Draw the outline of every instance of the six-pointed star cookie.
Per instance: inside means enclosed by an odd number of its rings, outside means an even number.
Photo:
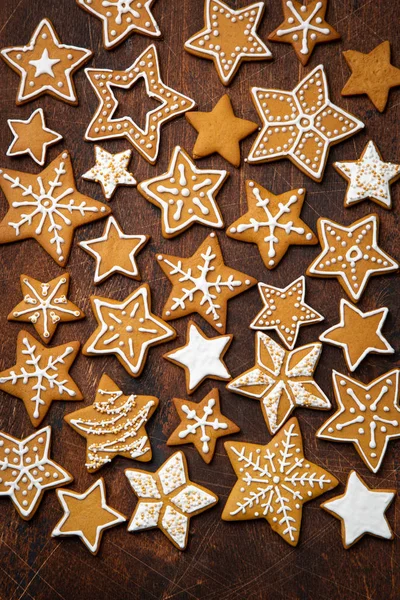
[[[65,266],[71,249],[74,229],[80,226],[108,215],[112,211],[100,202],[82,194],[77,191],[69,152],[63,152],[39,174],[33,174],[6,169],[0,169],[0,186],[6,197],[10,208],[0,223],[0,244],[13,242],[30,238],[34,238],[59,265]]]
[[[162,125],[196,106],[194,101],[164,84],[161,78],[157,49],[154,45],[150,45],[126,70],[118,70],[90,68],[84,70],[99,100],[99,105],[85,135],[85,139],[89,141],[96,141],[104,139],[127,138],[137,151],[150,163],[154,164],[158,157]],[[143,78],[145,82],[147,95],[161,104],[146,114],[146,123],[143,130],[129,115],[113,118],[118,108],[118,101],[114,93],[113,88],[128,90]]]
[[[399,264],[380,248],[378,244],[378,237],[379,219],[377,215],[372,214],[354,222],[349,226],[344,226],[325,218],[318,218],[318,236],[323,250],[308,268],[306,274],[310,276],[321,277],[336,277],[343,288],[355,303],[359,300],[371,276],[398,271]]]
[[[71,401],[79,401],[83,399],[80,391],[69,374],[69,370],[79,350],[80,342],[72,342],[50,348],[46,348],[27,332],[23,330],[18,333],[16,364],[0,373],[0,389],[22,400],[34,427],[38,427],[46,415],[52,402],[56,400]]]
[[[152,457],[151,445],[145,427],[148,421],[158,406],[158,398],[151,396],[133,395],[126,396],[108,375],[103,374],[100,380],[94,404],[69,414],[65,418],[68,424],[79,434],[87,439],[86,456],[86,467],[89,472],[95,472],[118,455],[144,462],[150,461]]]
[[[170,320],[182,317],[196,312],[218,331],[224,334],[226,330],[227,308],[228,300],[245,291],[257,283],[256,279],[225,265],[218,239],[215,234],[211,233],[192,256],[187,258],[159,254],[157,257],[158,263],[173,285],[170,295],[164,307],[162,315],[165,320]]]
[[[122,152],[114,154],[108,152],[100,146],[95,145],[95,164],[92,168],[82,175],[82,178],[100,183],[102,188],[103,193],[106,199],[110,200],[113,196],[118,185],[131,186],[136,185],[136,180],[131,173],[126,170],[131,158],[132,150],[126,150]]]
[[[400,409],[398,405],[399,369],[394,369],[379,377],[367,385],[335,371],[332,372],[334,391],[338,409],[317,432],[317,438],[338,442],[352,442],[360,456],[369,469],[375,473],[379,470],[386,451],[389,440],[400,437]]]
[[[351,372],[355,371],[362,361],[369,353],[384,354],[393,354],[394,350],[383,335],[381,331],[389,311],[388,308],[381,308],[366,312],[363,312],[346,300],[341,298],[340,305],[340,322],[327,330],[319,337],[320,341],[337,346],[342,347],[348,368]]]
[[[106,49],[111,49],[121,43],[132,33],[137,32],[152,37],[159,37],[161,33],[151,11],[151,6],[155,0],[76,0],[78,5],[97,17],[103,21],[103,42]]]
[[[44,283],[26,275],[21,275],[20,279],[21,287],[24,298],[10,313],[7,318],[10,320],[24,322],[31,322],[34,326],[37,333],[45,343],[49,343],[54,334],[59,323],[64,322],[76,321],[85,317],[84,313],[73,303],[67,298],[70,278],[69,273],[65,273],[49,282]]]
[[[62,135],[46,127],[44,114],[42,108],[37,108],[27,120],[8,119],[7,123],[14,136],[14,137],[7,151],[7,156],[17,156],[27,154],[38,164],[43,166],[45,162],[47,149],[50,146],[57,143],[62,139]]]
[[[262,259],[265,265],[269,270],[275,268],[283,257],[290,245],[313,245],[318,243],[317,238],[309,227],[299,218],[305,198],[305,189],[290,190],[277,196],[250,179],[246,183],[246,191],[248,207],[248,211],[228,228],[226,233],[230,237],[239,241],[253,243],[257,245]]]
[[[4,432],[0,432],[0,470],[1,474],[0,485],[0,497],[9,497],[22,518],[28,520],[32,518],[39,506],[43,495],[46,490],[64,485],[72,481],[73,477],[64,469],[49,457],[50,451],[51,427],[48,426],[23,439],[18,439]]]
[[[83,494],[70,490],[57,490],[58,499],[65,513],[52,532],[52,537],[61,537],[78,536],[94,556],[98,552],[104,530],[108,529],[126,521],[126,517],[118,511],[110,507],[106,501],[106,493],[105,484],[103,478],[99,478],[96,482],[89,487]]]
[[[89,356],[115,354],[122,365],[131,376],[138,377],[143,369],[147,358],[148,351],[150,347],[175,338],[176,334],[175,330],[151,312],[150,287],[145,283],[120,302],[116,300],[94,296],[91,297],[92,310],[98,323],[98,327],[87,341],[82,352]]]
[[[224,224],[215,197],[226,180],[228,174],[226,170],[198,169],[187,153],[177,145],[172,155],[167,172],[161,175],[142,182],[138,185],[138,191],[150,202],[161,209],[162,213],[161,223],[163,237],[172,238],[186,230],[195,223],[218,228],[222,228]]]
[[[190,518],[210,508],[218,502],[218,497],[209,490],[189,480],[187,462],[183,452],[178,451],[165,461],[163,465],[154,473],[149,473],[144,471],[127,469],[125,473],[134,492],[139,499],[128,526],[128,531],[135,532],[158,527],[180,551],[186,548],[189,534]]]
[[[224,95],[213,108],[211,112],[189,112],[185,115],[187,120],[196,130],[198,134],[193,150],[193,155],[195,159],[205,157],[215,153],[219,154],[226,160],[236,167],[240,167],[240,141],[252,134],[259,127],[256,123],[236,117],[233,109],[231,101],[228,95]]]
[[[107,221],[103,234],[98,238],[80,242],[78,245],[96,260],[96,265],[94,279],[94,283],[97,285],[115,273],[118,273],[139,281],[141,277],[136,262],[135,258],[138,253],[150,239],[150,236],[142,235],[130,235],[124,234],[115,218],[111,216]]]
[[[344,548],[347,549],[361,539],[365,534],[369,534],[386,539],[393,539],[394,535],[385,515],[387,509],[397,494],[396,490],[390,489],[372,489],[368,487],[356,471],[352,470],[348,476],[345,493],[321,504],[322,508],[337,518],[341,520],[342,540]]]
[[[342,162],[335,162],[333,166],[348,182],[348,185],[344,201],[346,207],[350,206],[367,198],[371,199],[384,208],[391,209],[391,201],[390,184],[397,180],[400,176],[400,165],[396,164],[383,162],[382,158],[377,147],[373,141],[369,141],[358,160]]]
[[[364,127],[364,124],[351,114],[332,103],[329,97],[326,75],[323,65],[319,65],[303,78],[293,91],[253,87],[251,91],[256,109],[263,123],[263,127],[252,147],[247,160],[251,163],[260,163],[273,161],[282,158],[287,158],[307,175],[316,181],[322,180],[330,146],[348,138]]]
[[[265,6],[263,2],[254,3],[238,10],[234,10],[220,0],[205,0],[204,11],[204,18],[205,24],[204,28],[189,39],[184,46],[187,51],[202,58],[213,60],[216,69],[221,82],[225,85],[229,85],[243,61],[263,60],[272,58],[271,52],[257,34],[257,29],[262,17]]]
[[[359,95],[366,94],[379,112],[383,112],[387,104],[390,88],[400,86],[400,69],[395,67],[391,63],[390,58],[391,50],[389,41],[384,41],[367,54],[356,51],[350,50],[343,52],[344,57],[352,72],[353,73],[340,93],[344,96]]]
[[[265,421],[271,434],[275,434],[286,421],[296,407],[301,407],[324,410],[329,410],[331,406],[330,401],[314,380],[313,375],[318,363],[322,349],[322,344],[318,342],[305,345],[289,352],[284,349],[267,335],[261,332],[256,332],[255,365],[251,368],[237,377],[226,386],[228,390],[260,401]]]
[[[297,419],[292,418],[266,446],[244,442],[225,442],[225,448],[238,479],[230,494],[222,514],[222,519],[226,521],[237,521],[263,518],[267,520],[273,530],[292,546],[296,546],[299,539],[303,504],[334,488],[338,483],[335,477],[324,469],[306,459],[303,451],[302,436]]]
[[[58,99],[71,104],[77,104],[78,102],[72,77],[73,73],[85,63],[93,54],[91,50],[68,45],[62,44],[51,22],[47,19],[43,19],[36,28],[28,45],[1,49],[1,55],[7,64],[22,77],[16,101],[17,105],[22,104],[47,93]]]
[[[305,277],[301,276],[284,288],[280,288],[260,282],[258,285],[260,295],[264,303],[264,307],[258,314],[250,325],[251,329],[258,330],[275,330],[281,339],[291,351],[295,346],[299,332],[301,326],[320,322],[325,318],[304,301],[305,295]]]
[[[267,37],[271,41],[288,43],[292,44],[294,50],[298,58],[303,65],[307,65],[316,44],[340,39],[340,35],[325,21],[325,15],[328,4],[328,0],[312,0],[306,4],[296,0],[282,0],[282,4],[284,16],[284,20],[279,27]]]

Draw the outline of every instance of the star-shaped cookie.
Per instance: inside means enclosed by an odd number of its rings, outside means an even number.
[[[150,202],[161,209],[162,213],[161,221],[162,233],[165,238],[172,238],[186,230],[195,223],[213,227],[220,228],[224,226],[223,220],[215,198],[228,176],[226,170],[198,169],[188,154],[177,145],[174,150],[166,173],[144,181],[138,185],[138,191]]]
[[[347,366],[351,372],[355,371],[360,364],[369,353],[382,354],[393,354],[394,350],[382,333],[382,329],[389,311],[388,308],[381,308],[366,312],[363,312],[345,299],[341,299],[340,304],[340,322],[328,329],[319,336],[320,341],[337,346],[342,347]]]
[[[62,135],[46,127],[44,114],[42,108],[37,108],[27,120],[9,119],[7,122],[9,127],[12,132],[14,137],[7,151],[7,156],[17,156],[27,154],[38,164],[43,166],[45,162],[47,149],[50,146],[57,143],[62,139]]]
[[[205,25],[203,29],[191,37],[185,44],[185,49],[192,54],[213,61],[221,82],[225,85],[230,84],[243,61],[249,61],[271,59],[272,55],[270,51],[257,33],[257,29],[262,17],[265,6],[263,2],[257,2],[237,10],[232,9],[225,3],[220,0],[205,0],[204,7],[204,19]]]
[[[222,519],[226,521],[238,521],[262,518],[267,520],[272,529],[277,533],[291,546],[296,546],[299,540],[303,504],[338,486],[338,480],[324,469],[306,459],[303,451],[302,436],[297,419],[292,418],[268,444],[263,446],[246,442],[225,442],[225,448],[233,468],[238,479],[228,498],[222,514]]]
[[[390,184],[400,178],[400,165],[391,163],[384,162],[376,145],[373,141],[369,141],[365,147],[359,159],[354,161],[336,162],[333,165],[339,174],[348,181],[348,185],[344,201],[345,208],[368,198],[372,200],[384,208],[390,209],[392,205],[391,201]]]
[[[51,22],[47,19],[43,19],[36,28],[29,43],[23,46],[5,48],[1,50],[1,55],[7,64],[22,77],[16,101],[18,105],[25,103],[47,93],[58,99],[71,104],[78,104],[75,87],[72,77],[75,71],[81,67],[93,54],[91,50],[69,45],[62,44]]]
[[[167,321],[185,316],[196,312],[218,331],[224,334],[226,330],[227,308],[228,300],[245,291],[257,283],[255,279],[243,273],[228,267],[224,262],[221,249],[216,235],[211,233],[190,258],[184,258],[168,255],[157,254],[158,264],[171,282],[173,287],[163,310],[163,318]]]
[[[332,372],[333,386],[338,409],[317,432],[318,438],[336,442],[351,442],[368,468],[375,473],[380,469],[389,440],[400,437],[400,409],[398,404],[399,396],[399,369],[394,369],[377,378],[367,385],[335,371]]]
[[[394,87],[400,86],[400,69],[393,66],[390,59],[391,51],[389,41],[384,41],[367,54],[356,51],[350,50],[343,52],[343,55],[352,72],[351,76],[340,93],[344,96],[359,95],[366,94],[378,111],[383,112],[387,103],[390,89]]]
[[[258,285],[259,292],[264,304],[263,308],[258,314],[250,325],[251,329],[258,330],[275,330],[279,337],[291,351],[296,343],[301,325],[308,325],[322,321],[325,318],[309,305],[305,303],[305,277],[301,276],[284,288],[280,288],[260,282]]]
[[[138,267],[136,263],[136,256],[141,249],[146,245],[151,236],[141,235],[129,235],[124,233],[115,218],[112,215],[107,221],[103,234],[98,238],[80,242],[78,245],[96,260],[96,265],[94,279],[96,285],[101,283],[116,272],[136,280],[140,280],[141,278]]]
[[[380,248],[378,244],[379,218],[376,214],[371,214],[354,222],[349,226],[344,226],[326,218],[318,218],[318,236],[323,250],[308,268],[306,274],[310,276],[321,277],[336,277],[346,292],[355,303],[359,300],[371,276],[398,271],[399,264]]]
[[[227,236],[240,241],[257,244],[263,262],[268,269],[273,269],[278,265],[290,245],[313,245],[318,243],[317,238],[309,227],[299,218],[305,198],[305,189],[290,190],[277,196],[253,181],[246,180],[246,191],[248,207],[248,212],[234,222],[227,230]]]
[[[117,186],[121,185],[128,186],[133,186],[137,184],[136,180],[131,173],[126,170],[128,166],[131,158],[132,150],[127,150],[114,154],[108,152],[100,146],[95,145],[95,165],[89,170],[82,175],[82,178],[90,181],[94,181],[101,184],[102,190],[104,195],[107,200],[111,200],[116,190]]]
[[[259,127],[256,123],[236,117],[233,109],[231,101],[228,95],[224,95],[213,108],[211,112],[189,112],[185,115],[187,120],[196,130],[198,134],[193,150],[193,157],[196,159],[205,157],[210,155],[216,153],[236,167],[240,167],[240,141],[252,134]]]

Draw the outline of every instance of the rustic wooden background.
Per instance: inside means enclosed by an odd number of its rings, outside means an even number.
[[[392,505],[387,514],[396,536],[392,542],[366,537],[348,552],[342,548],[339,522],[319,508],[320,500],[305,505],[299,547],[291,548],[262,521],[226,523],[219,518],[235,477],[220,440],[213,463],[207,467],[191,445],[184,448],[192,479],[219,494],[220,504],[192,520],[190,542],[182,554],[157,530],[129,535],[124,525],[106,532],[99,555],[94,558],[77,538],[53,539],[49,535],[62,513],[54,492],[47,492],[35,517],[27,523],[20,519],[9,500],[0,500],[0,595],[3,600],[130,600],[173,599],[239,600],[394,599],[400,597],[400,500]],[[303,75],[319,63],[325,64],[333,100],[365,121],[366,130],[332,150],[322,184],[311,181],[287,161],[258,166],[243,165],[238,171],[216,156],[199,162],[200,167],[228,168],[231,174],[217,198],[227,226],[246,210],[244,183],[249,176],[275,193],[306,186],[307,195],[302,217],[315,230],[317,217],[326,216],[347,224],[372,211],[381,216],[381,239],[384,249],[399,260],[398,240],[400,185],[392,186],[394,210],[388,212],[367,201],[346,210],[342,205],[346,184],[332,167],[333,160],[356,159],[369,139],[376,141],[385,159],[400,162],[400,89],[392,91],[385,114],[378,114],[366,97],[340,98],[340,92],[349,74],[341,50],[355,49],[367,52],[384,40],[391,40],[394,64],[400,66],[399,5],[391,0],[330,0],[329,22],[343,35],[340,42],[318,46],[307,68],[301,67],[290,45],[268,43],[274,60],[244,64],[228,91],[239,116],[258,120],[249,95],[250,85],[292,89]],[[43,106],[48,125],[63,135],[65,141],[49,150],[49,161],[64,148],[70,149],[80,191],[103,201],[101,187],[79,178],[93,163],[93,145],[82,140],[97,102],[82,68],[75,77],[80,106],[72,107],[47,96],[18,108],[15,99],[19,77],[1,62],[0,129],[1,166],[33,172],[41,171],[29,158],[6,158],[5,152],[12,139],[6,118],[27,118],[36,107]],[[139,380],[130,377],[115,358],[90,358],[80,355],[71,372],[86,398],[82,406],[92,403],[100,375],[106,371],[126,393],[157,394],[161,403],[148,428],[155,456],[147,468],[154,471],[174,450],[164,444],[178,422],[170,398],[185,397],[184,372],[161,358],[164,352],[184,343],[187,318],[173,322],[179,339],[151,350],[146,368]],[[101,22],[80,9],[73,0],[0,0],[0,47],[27,44],[36,25],[44,16],[51,19],[63,42],[93,49],[95,55],[88,66],[123,69],[150,43],[147,37],[133,36],[111,53],[102,48]],[[184,41],[203,26],[203,0],[157,0],[153,10],[164,36],[156,41],[165,82],[195,99],[201,110],[210,110],[225,91],[211,62],[195,58],[183,50]],[[131,188],[120,188],[110,206],[127,234],[151,234],[151,240],[138,259],[143,279],[151,285],[154,312],[159,315],[171,287],[153,258],[158,251],[189,256],[208,233],[198,225],[171,241],[163,239],[160,232],[160,212]],[[16,338],[21,325],[6,321],[6,316],[20,298],[19,274],[25,273],[46,282],[62,272],[34,240],[0,247],[1,307],[0,336],[0,369],[14,364]],[[372,487],[398,488],[400,444],[390,443],[381,471],[375,476],[368,471],[351,444],[335,444],[316,440],[315,432],[328,416],[324,412],[297,410],[308,457],[331,471],[341,482],[331,496],[341,493],[350,469],[355,468]],[[77,242],[100,234],[105,224],[101,221],[78,230],[67,269],[72,277],[70,297],[88,314],[86,320],[59,327],[52,343],[58,344],[77,339],[84,344],[96,325],[88,303],[90,293],[123,300],[138,284],[118,275],[97,288],[93,285],[94,261],[78,247]],[[292,247],[276,270],[267,272],[255,246],[230,240],[222,232],[218,235],[228,264],[272,285],[284,286],[303,273],[318,252],[318,247]],[[56,401],[42,424],[53,426],[53,457],[74,475],[73,488],[83,492],[95,479],[84,469],[85,443],[62,419],[79,406]],[[247,326],[262,306],[256,288],[229,302],[228,332],[235,336],[225,360],[234,377],[253,365],[254,334]],[[258,403],[227,392],[220,381],[223,412],[242,428],[236,438],[264,444],[270,439]],[[301,329],[299,344],[314,341],[323,330],[337,321],[342,289],[336,280],[307,279],[308,301],[326,317],[326,322]],[[131,169],[139,181],[164,172],[173,149],[178,143],[191,152],[196,134],[182,117],[164,127],[158,164],[151,166],[134,151]],[[399,287],[396,275],[372,279],[360,304],[363,311],[386,305],[390,311],[385,331],[391,344],[399,348]],[[124,475],[124,468],[143,465],[119,457],[99,472],[105,477],[109,503],[129,517],[136,501]],[[33,432],[22,402],[0,392],[0,428],[20,438]],[[339,348],[325,346],[315,379],[332,399],[331,368],[347,371]],[[151,103],[140,84],[131,92],[120,95],[121,108],[140,122]],[[368,381],[399,363],[395,356],[370,356],[356,373],[362,381]],[[281,0],[269,0],[259,32],[263,39],[281,22]],[[130,147],[127,141],[103,142],[107,149],[114,152]],[[216,383],[208,380],[193,395],[199,401]],[[209,335],[215,332],[198,317],[194,318]],[[254,136],[243,143],[243,158],[248,152]],[[4,195],[0,195],[1,218],[7,209]],[[229,1],[235,9],[246,5],[246,0]]]

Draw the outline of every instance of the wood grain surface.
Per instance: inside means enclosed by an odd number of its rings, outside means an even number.
[[[291,548],[263,520],[228,524],[219,517],[236,478],[220,441],[213,462],[207,466],[191,445],[184,447],[192,479],[219,494],[220,504],[192,520],[189,546],[182,554],[157,530],[130,535],[122,525],[105,533],[99,555],[94,558],[77,538],[53,539],[49,535],[62,513],[54,491],[47,492],[33,520],[24,523],[7,498],[0,501],[0,597],[4,600],[150,600],[154,599],[195,600],[400,599],[400,503],[398,499],[386,512],[396,535],[392,543],[367,536],[347,552],[342,547],[339,522],[319,508],[320,499],[305,505],[299,547]],[[399,260],[400,184],[392,187],[394,210],[386,211],[367,200],[347,210],[343,206],[346,183],[331,167],[334,160],[357,159],[368,139],[374,139],[387,161],[400,162],[400,89],[392,90],[386,111],[380,115],[365,97],[341,98],[340,91],[350,74],[341,53],[348,48],[368,52],[385,39],[391,40],[393,63],[400,67],[399,6],[392,0],[331,0],[327,19],[343,35],[341,41],[318,46],[306,68],[301,67],[290,45],[269,43],[274,60],[244,64],[228,90],[238,116],[258,120],[248,92],[252,85],[291,90],[305,74],[321,62],[326,66],[332,100],[366,122],[365,130],[331,150],[323,183],[315,183],[287,161],[235,169],[216,156],[198,162],[201,167],[228,168],[230,176],[217,198],[227,226],[246,211],[244,183],[250,177],[277,194],[292,188],[306,187],[307,195],[302,217],[315,231],[317,218],[325,215],[346,225],[372,211],[380,215],[382,247]],[[161,403],[148,428],[153,449],[153,461],[146,466],[120,457],[101,470],[106,482],[109,503],[129,517],[137,502],[124,475],[124,468],[135,466],[153,471],[175,450],[164,443],[179,422],[171,401],[174,396],[185,398],[184,371],[162,359],[162,354],[184,343],[187,317],[171,323],[179,331],[177,340],[151,349],[145,370],[139,379],[130,378],[115,357],[89,358],[80,354],[71,372],[86,398],[79,407],[92,404],[100,375],[106,371],[125,392],[158,395]],[[82,139],[98,102],[81,68],[75,77],[79,103],[76,108],[47,96],[19,108],[14,104],[19,77],[1,61],[0,130],[1,166],[35,173],[41,171],[28,157],[8,158],[4,155],[12,138],[6,119],[27,118],[36,107],[43,107],[49,127],[64,135],[63,142],[49,149],[47,165],[64,148],[71,150],[79,191],[103,201],[100,186],[79,178],[94,163],[93,146]],[[103,50],[100,21],[80,9],[73,0],[0,0],[0,46],[24,45],[41,19],[50,17],[63,42],[92,49],[95,55],[87,66],[124,69],[152,42],[135,34],[113,52]],[[203,26],[203,0],[157,0],[153,11],[164,36],[156,41],[164,82],[195,99],[200,110],[210,110],[225,91],[211,62],[191,56],[182,48],[185,40]],[[120,188],[110,205],[126,233],[152,236],[138,260],[143,279],[151,286],[155,314],[160,314],[171,287],[153,257],[158,252],[189,256],[210,231],[198,225],[171,241],[161,238],[160,212],[131,188]],[[63,272],[34,240],[0,246],[1,309],[0,332],[0,369],[14,365],[16,340],[21,324],[7,321],[6,316],[20,299],[19,274],[25,273],[46,282]],[[340,486],[322,499],[342,493],[349,471],[354,467],[371,487],[398,488],[400,443],[391,442],[378,475],[368,471],[351,444],[337,444],[316,440],[315,433],[328,413],[298,409],[297,413],[304,438],[306,456],[332,472],[340,481]],[[57,345],[74,339],[84,343],[96,326],[88,301],[91,293],[122,300],[139,284],[117,274],[98,287],[93,286],[94,262],[76,243],[101,234],[104,221],[78,229],[67,269],[71,276],[70,298],[88,314],[86,320],[59,326],[52,343]],[[231,240],[222,231],[218,234],[228,264],[265,282],[282,287],[304,273],[320,247],[292,247],[276,269],[268,273],[255,246]],[[63,420],[64,415],[78,408],[77,404],[54,402],[43,424],[53,426],[53,458],[74,475],[73,490],[84,491],[95,479],[84,468],[85,442]],[[228,332],[235,335],[225,360],[234,377],[254,364],[254,333],[247,327],[262,306],[256,287],[229,302]],[[220,390],[222,411],[242,428],[236,439],[265,444],[270,438],[258,403],[226,391],[223,382],[205,381],[193,396],[198,401],[216,384]],[[178,144],[191,152],[196,134],[182,117],[163,127],[159,160],[152,167],[134,151],[130,169],[139,181],[165,172],[173,148]],[[322,323],[301,329],[298,344],[315,341],[320,333],[337,321],[342,288],[336,280],[307,279],[307,300],[327,319]],[[386,305],[390,311],[385,330],[390,343],[399,348],[399,278],[394,275],[372,278],[359,305],[364,311]],[[22,401],[0,392],[0,428],[20,438],[33,431]],[[332,401],[331,368],[347,373],[341,350],[326,345],[315,378]],[[128,93],[120,94],[121,108],[140,122],[152,105],[140,84]],[[397,356],[369,356],[355,374],[365,383],[398,364]],[[268,0],[259,32],[263,39],[281,22],[281,0]],[[130,147],[127,141],[108,141],[101,145],[114,152]],[[208,335],[215,333],[199,316],[194,317]],[[247,156],[254,135],[242,144],[242,157]],[[245,0],[229,0],[234,9],[247,5]],[[7,203],[0,195],[0,217],[5,214]]]

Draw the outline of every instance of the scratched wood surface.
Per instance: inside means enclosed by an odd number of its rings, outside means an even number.
[[[192,520],[189,548],[181,554],[159,530],[128,535],[124,525],[105,533],[99,555],[93,558],[77,538],[53,539],[49,535],[62,513],[54,492],[47,492],[35,517],[28,524],[20,519],[9,500],[0,500],[0,597],[4,600],[86,600],[217,599],[221,600],[370,599],[399,599],[400,500],[390,507],[387,514],[396,536],[392,543],[367,536],[348,552],[342,548],[339,522],[319,508],[320,500],[305,505],[299,547],[291,548],[262,521],[226,523],[219,518],[235,477],[220,440],[213,463],[207,467],[191,445],[184,448],[192,479],[219,494],[220,504]],[[385,114],[379,114],[365,97],[341,99],[340,92],[349,74],[341,52],[348,48],[367,52],[385,39],[391,40],[394,64],[400,65],[398,4],[390,0],[330,0],[329,21],[343,36],[339,42],[318,46],[307,68],[302,68],[290,46],[269,43],[274,60],[244,65],[228,90],[238,116],[258,120],[249,96],[250,85],[292,89],[303,75],[320,62],[326,66],[332,99],[366,123],[366,130],[332,150],[323,183],[313,182],[287,161],[230,170],[231,175],[218,197],[227,226],[246,210],[244,183],[249,176],[275,193],[306,186],[307,196],[302,217],[314,229],[321,214],[347,224],[370,212],[380,213],[382,247],[399,260],[398,235],[400,204],[400,185],[392,186],[394,211],[386,211],[367,201],[349,209],[343,209],[345,182],[332,168],[333,160],[356,159],[369,139],[376,141],[385,159],[400,162],[400,89],[392,91]],[[1,61],[0,130],[1,166],[34,172],[41,170],[28,158],[13,159],[4,156],[11,139],[6,118],[26,118],[39,106],[43,107],[49,126],[64,135],[63,143],[51,148],[47,158],[54,159],[63,147],[70,149],[80,191],[102,201],[101,187],[79,178],[93,164],[93,145],[82,140],[97,103],[82,69],[75,77],[80,106],[74,107],[45,96],[20,108],[15,105],[18,77]],[[115,358],[90,358],[80,355],[71,372],[86,398],[81,406],[92,403],[100,375],[106,371],[126,393],[157,394],[161,403],[149,426],[154,460],[144,467],[154,471],[173,451],[164,444],[178,422],[170,398],[186,396],[183,371],[162,359],[163,353],[184,342],[187,318],[172,322],[179,334],[178,340],[152,349],[143,375],[135,380],[128,375]],[[50,17],[63,42],[93,49],[94,56],[88,66],[122,69],[128,67],[149,42],[144,36],[132,36],[112,53],[103,50],[100,21],[79,9],[74,0],[0,0],[0,47],[26,44],[40,19]],[[165,82],[195,99],[201,110],[210,110],[225,91],[211,63],[194,57],[183,51],[184,40],[203,26],[203,0],[157,0],[153,10],[164,36],[156,41]],[[150,242],[138,259],[143,279],[151,285],[155,313],[159,315],[171,287],[153,258],[157,251],[188,257],[208,233],[198,225],[170,242],[160,235],[160,212],[131,188],[120,188],[110,206],[127,233],[152,235]],[[46,282],[62,272],[34,240],[0,247],[1,307],[0,336],[0,369],[14,364],[16,338],[21,325],[6,321],[6,316],[20,298],[19,275],[23,272]],[[372,487],[398,488],[400,444],[390,443],[381,471],[375,476],[368,471],[351,444],[335,444],[317,440],[314,433],[327,417],[325,412],[298,410],[307,456],[333,473],[341,484],[330,496],[341,493],[351,467],[356,469]],[[86,341],[96,325],[89,306],[90,293],[123,300],[138,284],[116,275],[98,288],[93,285],[94,261],[77,246],[77,242],[101,234],[103,221],[79,229],[67,268],[72,278],[70,297],[88,314],[86,320],[59,327],[52,343],[58,344],[73,340]],[[292,247],[276,270],[267,272],[255,246],[230,240],[221,232],[219,237],[227,263],[263,281],[282,287],[303,273],[318,251],[318,247]],[[53,457],[74,475],[73,489],[84,491],[95,479],[84,469],[85,443],[62,419],[78,406],[58,401],[53,404],[43,424],[53,426]],[[229,302],[228,332],[235,336],[225,360],[234,377],[253,365],[254,336],[248,326],[262,305],[256,288]],[[258,403],[227,392],[220,381],[223,412],[242,428],[235,438],[264,444],[270,439]],[[160,157],[152,167],[134,152],[131,168],[139,181],[164,172],[173,148],[178,144],[191,152],[196,134],[182,117],[163,128]],[[336,280],[307,279],[309,302],[327,318],[324,323],[300,329],[299,344],[314,341],[323,330],[337,321],[341,288]],[[391,310],[385,330],[392,345],[399,347],[399,286],[397,276],[373,278],[359,306],[364,310],[386,305]],[[99,472],[106,480],[109,504],[130,516],[136,501],[124,475],[125,467],[142,465],[119,457]],[[16,436],[27,436],[33,431],[22,402],[0,392],[0,428]],[[332,400],[331,369],[347,372],[340,349],[326,346],[315,378]],[[140,123],[153,103],[146,98],[141,85],[120,97],[122,107]],[[357,374],[364,383],[398,364],[397,356],[373,356],[364,361]],[[281,2],[269,0],[259,33],[265,38],[281,21]],[[200,167],[228,168],[219,156],[201,161]],[[130,147],[127,141],[107,141],[103,146],[114,152]],[[216,383],[208,380],[193,395],[199,401]],[[194,317],[210,336],[214,331],[200,318]],[[1,218],[7,209],[4,195],[0,195]],[[243,143],[243,157],[248,153],[253,137]],[[245,6],[245,0],[229,1],[233,8]]]

